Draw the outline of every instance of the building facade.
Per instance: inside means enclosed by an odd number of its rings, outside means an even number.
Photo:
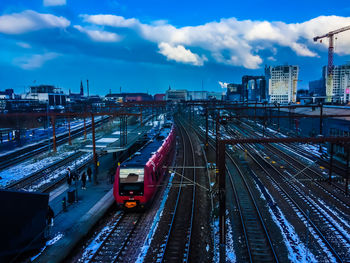
[[[55,86],[47,85],[42,85],[38,86],[34,86],[30,87],[30,92],[22,95],[22,99],[33,100],[37,100],[41,103],[44,103],[49,105],[50,106],[65,106],[67,102],[67,95],[63,94],[59,89],[54,87]]]
[[[173,90],[169,89],[166,91],[166,95],[165,97],[167,101],[171,100],[172,101],[187,101],[188,99],[188,91],[186,90]]]
[[[242,77],[242,89],[243,87],[242,93],[243,97],[242,100],[247,101],[262,101],[267,99],[266,84],[265,76],[248,76],[246,75]]]
[[[277,102],[283,104],[285,104],[296,101],[297,86],[299,70],[299,66],[293,65],[285,65],[283,66],[269,66],[265,68],[265,76],[268,88],[268,98],[270,102]]]
[[[242,86],[241,84],[237,84],[231,83],[227,85],[227,88],[226,99],[232,101],[241,101],[243,96],[242,95]]]
[[[192,100],[207,100],[208,96],[208,92],[206,91],[188,91],[189,99]]]
[[[333,71],[332,79],[329,79],[329,77],[327,73],[327,67],[323,67],[323,75],[325,79],[325,81],[327,101],[331,102],[346,103],[350,101],[350,63],[344,65],[334,66]]]

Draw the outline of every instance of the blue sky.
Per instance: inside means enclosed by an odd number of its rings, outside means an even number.
[[[299,88],[307,87],[310,80],[320,78],[322,66],[327,64],[327,39],[322,43],[313,43],[312,37],[350,24],[350,1],[306,1],[294,0],[264,1],[260,0],[242,1],[211,1],[109,0],[105,1],[83,0],[1,0],[0,5],[0,90],[13,87],[18,94],[33,84],[53,84],[67,91],[71,89],[74,93],[79,90],[80,80],[89,79],[91,93],[104,95],[110,91],[118,92],[120,86],[124,92],[139,92],[162,93],[170,86],[176,89],[202,90],[202,79],[206,90],[221,90],[219,83],[240,83],[243,74],[263,75],[265,65],[296,64],[300,65]],[[350,31],[339,34],[336,44],[335,64],[342,64],[350,60]]]

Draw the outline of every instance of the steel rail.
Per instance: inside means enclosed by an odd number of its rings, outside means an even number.
[[[103,241],[93,255],[88,261],[89,263],[96,262],[116,262],[120,256],[122,252],[126,248],[127,244],[135,230],[142,216],[141,214],[131,214],[122,212],[116,223]],[[128,231],[124,232],[123,231],[131,225],[131,227]],[[109,250],[111,246],[113,251]],[[114,238],[117,242],[113,242]],[[135,219],[136,221],[129,221]],[[125,226],[123,224],[129,224]]]
[[[160,259],[156,261],[159,262],[164,262],[165,260],[166,255],[169,243],[172,237],[172,234],[174,230],[174,223],[177,217],[181,216],[182,215],[178,215],[180,199],[184,182],[184,178],[185,177],[181,176],[181,179],[177,197],[173,214],[169,228],[168,234],[167,234],[165,243]],[[184,154],[184,164],[186,163],[186,148],[185,137],[183,133],[180,128],[179,128],[183,144]],[[193,213],[194,204],[195,200],[193,199],[194,195],[192,195],[192,203],[191,207],[192,209],[191,213],[190,232],[190,236],[191,236]],[[182,260],[186,262],[188,261],[190,243],[190,237],[189,239],[185,245],[188,249],[187,253],[185,255],[185,259]],[[195,161],[193,147],[191,140],[189,138],[192,154],[193,162]],[[182,166],[182,175],[186,174],[185,173],[185,165]],[[193,188],[195,189],[195,184],[193,184]]]
[[[304,164],[300,161],[293,157],[287,154],[283,151],[277,147],[272,144],[268,144],[267,147],[268,149],[269,147],[271,152],[275,152],[277,151],[284,156],[282,158],[288,163],[289,163],[291,167],[298,171],[299,168],[292,164],[292,162],[287,160],[287,159],[291,160],[298,165],[302,167],[301,170],[303,175],[312,180],[313,178],[304,171],[308,170],[309,171],[317,177],[321,178],[322,179],[326,179],[311,167]],[[349,206],[345,201],[338,198],[335,194],[330,191],[319,182],[314,180],[312,181],[331,197],[342,204],[343,205],[349,208]],[[243,132],[240,128],[240,133],[247,133],[256,135],[255,131],[253,130],[247,130],[246,128]],[[338,186],[334,184],[331,185],[338,190],[339,190],[344,194],[346,194],[344,190]],[[283,143],[283,147],[285,146]],[[232,131],[232,128],[228,128],[231,129]]]
[[[276,180],[277,179],[273,178],[263,165],[258,161],[252,155],[248,150],[247,153],[252,159],[264,172],[267,176],[269,178],[277,185],[284,194],[295,206],[302,213],[305,218],[308,218],[307,214],[300,206],[291,196]],[[321,231],[311,219],[309,219],[309,221],[310,225],[314,228],[318,235],[319,235],[331,252],[339,262],[343,262],[339,255],[335,250],[334,248],[327,239],[322,233]],[[276,173],[283,177],[276,168],[259,155],[258,155],[263,161],[263,162],[268,164],[272,169],[276,171]],[[328,221],[326,217],[324,218]]]
[[[235,167],[243,181],[245,186],[247,190],[248,195],[251,199],[258,216],[261,225],[263,229],[263,231],[271,250],[273,259],[277,262],[279,262],[276,252],[272,244],[272,242],[267,230],[267,228],[264,222],[259,209],[253,196],[250,188],[244,177],[242,172],[237,164],[234,160],[230,154],[226,154]],[[228,171],[230,182],[232,188],[234,193],[237,205],[240,216],[242,227],[246,245],[247,243],[247,250],[249,258],[249,262],[254,262],[257,260],[254,257],[251,247],[252,245],[250,241],[249,242],[248,231],[247,226],[246,226],[242,209],[234,182],[233,183],[232,175],[227,166],[226,165],[226,170]],[[215,146],[210,142],[214,139],[210,138],[209,144],[215,152]],[[203,138],[201,133],[197,132],[202,138]]]

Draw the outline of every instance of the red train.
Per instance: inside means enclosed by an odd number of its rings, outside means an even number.
[[[160,133],[152,140],[149,141],[140,151],[136,153],[129,159],[118,167],[115,176],[113,193],[116,201],[119,207],[122,208],[132,209],[137,208],[144,209],[151,203],[153,198],[167,171],[167,167],[172,162],[175,148],[176,134],[174,127],[168,127],[161,129]]]

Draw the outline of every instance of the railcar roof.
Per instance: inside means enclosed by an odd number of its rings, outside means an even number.
[[[126,161],[122,163],[121,167],[137,167],[144,166],[151,157],[153,155],[152,153],[156,152],[161,146],[169,134],[171,130],[171,128],[162,128],[159,133],[159,135],[156,135],[156,133],[154,133],[149,142],[141,149],[136,153],[131,156],[131,158]]]

